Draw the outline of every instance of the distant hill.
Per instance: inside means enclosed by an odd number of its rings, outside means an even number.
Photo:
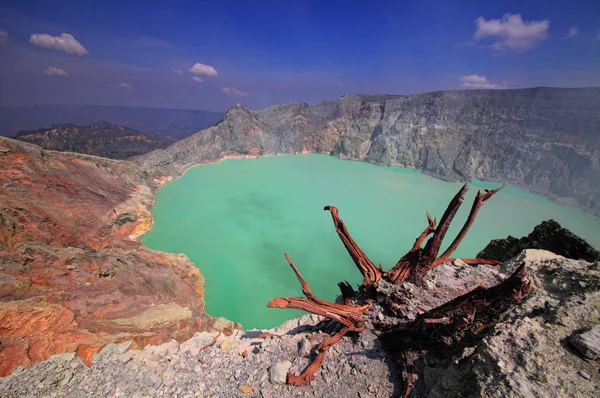
[[[184,138],[196,132],[209,127],[220,118],[222,113],[197,110],[148,108],[115,106],[75,105],[41,105],[37,106],[0,107],[0,135],[7,136],[13,136],[17,131],[35,129],[64,123],[85,124],[101,121],[118,124],[146,133],[154,133],[172,137],[176,139]]]
[[[86,125],[65,124],[55,125],[49,128],[42,128],[34,130],[26,130],[18,132],[15,137],[16,139],[38,145],[46,149],[81,153],[116,159],[123,159],[133,156],[140,155],[153,150],[164,147],[174,142],[174,139],[166,139],[162,136],[155,134],[145,134],[130,128],[117,125],[106,122],[99,122]]]

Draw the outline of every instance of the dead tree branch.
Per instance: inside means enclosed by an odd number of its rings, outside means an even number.
[[[528,278],[524,262],[508,278],[499,284],[488,288],[481,286],[440,306],[421,314],[403,330],[394,330],[382,337],[392,345],[414,349],[430,348],[435,344],[440,343],[448,345],[467,339],[475,338],[483,331],[496,324],[503,313],[508,309],[518,304],[528,296],[533,286],[533,281]]]
[[[341,340],[343,336],[350,332],[362,332],[364,329],[364,321],[361,317],[368,313],[368,305],[358,306],[332,303],[318,299],[312,292],[308,284],[286,253],[285,255],[286,259],[296,275],[302,287],[302,290],[306,298],[299,298],[295,297],[285,298],[275,298],[269,302],[267,306],[271,308],[290,308],[299,309],[319,315],[336,321],[343,325],[342,329],[338,332],[324,340],[316,349],[317,356],[313,361],[300,375],[296,375],[289,373],[287,379],[288,384],[299,385],[303,385],[307,384],[314,379],[314,374],[320,366],[324,358],[325,353],[328,347]]]
[[[438,307],[418,315],[414,321],[406,321],[390,325],[382,323],[383,339],[392,342],[403,350],[405,381],[405,398],[409,395],[412,383],[412,363],[408,363],[406,354],[407,350],[423,349],[439,343],[450,344],[478,335],[496,323],[503,312],[525,299],[533,287],[523,263],[511,276],[498,285],[488,288],[481,286]],[[390,283],[397,284],[407,281],[420,285],[425,274],[442,263],[454,261],[450,256],[458,247],[470,229],[481,207],[502,188],[477,193],[467,220],[449,247],[438,257],[439,250],[450,225],[463,201],[468,188],[466,183],[449,203],[439,223],[426,212],[428,224],[407,253],[387,272],[375,266],[350,235],[344,223],[340,218],[336,206],[327,206],[323,209],[330,211],[338,235],[363,277],[362,287],[372,288],[363,291],[362,302],[371,304],[376,297],[379,303],[383,303],[389,312],[406,320],[404,305],[408,304],[405,298],[400,300],[391,296],[383,296],[377,288],[382,278]],[[269,308],[291,308],[303,310],[338,322],[341,328],[318,345],[315,350],[316,356],[300,375],[295,375],[290,372],[287,376],[287,384],[305,385],[316,379],[314,375],[321,365],[330,346],[338,342],[348,333],[361,333],[365,328],[364,315],[368,315],[369,305],[351,305],[356,292],[348,282],[338,282],[344,304],[333,303],[318,299],[289,256],[285,254],[286,259],[300,283],[304,297],[275,298],[268,303]],[[467,264],[499,264],[498,261],[475,258],[461,260]],[[425,246],[421,247],[429,235],[431,235]]]
[[[428,221],[428,225],[421,234],[416,240],[413,246],[410,251],[412,252],[416,251],[420,248],[427,237],[430,234],[435,232],[436,228],[437,219],[431,219],[431,217],[427,211],[426,214]]]
[[[384,279],[395,284],[410,280],[419,285],[422,279],[426,273],[443,263],[451,260],[449,257],[458,247],[466,235],[473,223],[479,210],[493,195],[499,191],[502,187],[492,190],[485,190],[484,194],[478,191],[469,215],[463,227],[449,247],[441,256],[437,257],[443,240],[452,221],[463,201],[468,188],[466,183],[453,198],[446,209],[437,227],[428,214],[429,225],[417,239],[411,250],[401,258],[395,266],[383,275]],[[483,259],[467,259],[463,261],[467,264],[497,264],[497,262]],[[433,236],[429,239],[424,248],[420,247],[426,236],[433,232]]]
[[[382,275],[382,273],[365,254],[351,236],[342,220],[339,217],[337,208],[333,206],[325,206],[324,210],[331,212],[336,231],[348,252],[364,277],[362,286],[367,287],[376,287]]]
[[[217,341],[221,334],[221,332],[220,330],[210,342],[206,344],[201,347],[200,347],[199,351],[201,351],[211,346]]]
[[[466,222],[454,240],[451,244],[446,250],[438,259],[438,261],[442,261],[448,258],[458,247],[466,235],[473,223],[475,219],[480,208],[495,194],[503,188],[503,186],[493,190],[485,190],[485,194],[482,194],[481,191],[478,191]]]

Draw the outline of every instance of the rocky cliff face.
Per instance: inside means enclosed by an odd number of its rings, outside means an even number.
[[[547,88],[511,90],[474,90],[439,92],[405,96],[347,95],[334,102],[324,102],[316,106],[301,103],[275,106],[261,111],[250,110],[237,105],[230,109],[215,125],[162,150],[157,150],[136,159],[146,170],[157,168],[170,175],[179,175],[191,166],[229,156],[316,153],[332,154],[341,158],[362,160],[378,164],[408,167],[446,180],[463,180],[478,179],[508,183],[600,215],[600,88],[569,89]]]
[[[84,155],[47,151],[33,145],[0,137],[0,375],[6,375],[19,365],[27,366],[62,352],[74,352],[89,363],[93,355],[108,343],[132,340],[137,347],[175,339],[187,339],[197,331],[213,329],[219,321],[209,317],[204,310],[203,292],[204,281],[199,271],[185,256],[151,251],[138,242],[137,237],[148,229],[152,223],[151,208],[155,192],[167,178],[158,174],[144,172],[132,163]],[[220,328],[235,326],[221,322]]]

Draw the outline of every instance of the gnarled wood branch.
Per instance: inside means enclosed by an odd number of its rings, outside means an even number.
[[[381,335],[386,340],[394,339],[405,349],[421,349],[440,342],[448,344],[469,337],[473,337],[497,322],[501,313],[526,298],[532,287],[523,263],[509,278],[494,287],[486,288],[481,286],[445,304],[421,314],[413,321],[395,325],[393,330]],[[459,233],[443,254],[437,258],[443,240],[454,217],[462,203],[468,188],[466,183],[454,197],[444,212],[439,224],[427,213],[428,224],[410,249],[390,271],[386,272],[374,265],[350,235],[335,206],[325,206],[331,213],[336,231],[363,277],[363,286],[376,288],[382,278],[394,284],[410,281],[419,285],[425,274],[442,263],[454,261],[450,256],[457,248],[467,234],[483,204],[502,188],[486,190],[484,194],[478,192],[468,217]],[[331,303],[317,298],[288,255],[284,255],[300,283],[304,297],[275,298],[268,303],[268,307],[301,309],[336,321],[341,325],[341,329],[327,338],[316,347],[316,357],[298,376],[288,372],[287,384],[304,385],[310,383],[323,361],[328,347],[340,341],[347,333],[364,331],[365,323],[363,316],[368,314],[369,305],[358,306],[350,304],[355,293],[350,283],[338,283],[345,304]],[[387,296],[379,303],[386,303],[389,312],[398,316],[405,316],[402,305]],[[405,397],[410,393],[412,373],[404,355],[406,376]],[[461,260],[467,264],[499,264],[498,261],[475,258]],[[375,289],[368,289],[365,294],[375,296]],[[430,234],[434,234],[422,249],[423,242]],[[361,298],[368,304],[373,297]]]
[[[358,306],[332,303],[318,299],[312,292],[308,284],[286,253],[285,255],[286,259],[296,275],[302,287],[302,290],[307,299],[294,297],[286,298],[275,298],[269,302],[267,306],[271,308],[290,308],[299,309],[319,315],[336,321],[343,325],[341,330],[328,338],[318,345],[316,350],[317,356],[307,368],[299,375],[295,375],[290,372],[287,378],[287,383],[294,385],[303,385],[307,384],[314,379],[314,374],[320,366],[324,358],[325,352],[328,347],[336,343],[345,335],[350,332],[362,332],[364,329],[364,321],[361,317],[368,313],[368,305]]]
[[[427,211],[426,214],[428,221],[428,225],[421,234],[416,240],[413,246],[410,251],[412,252],[416,251],[420,248],[427,237],[430,234],[435,232],[436,228],[437,219],[431,219],[431,217]]]
[[[331,212],[335,228],[338,235],[342,241],[345,247],[362,274],[364,279],[362,285],[366,287],[376,287],[382,275],[382,273],[365,254],[351,236],[342,220],[339,217],[337,208],[334,206],[325,206],[324,210]]]
[[[405,328],[388,331],[381,336],[382,340],[389,346],[398,347],[402,353],[405,383],[404,397],[408,397],[412,387],[410,370],[413,364],[407,358],[406,351],[436,348],[437,343],[445,346],[469,339],[480,338],[482,332],[495,325],[506,310],[527,298],[533,286],[533,281],[528,279],[525,263],[522,263],[511,276],[499,284],[489,288],[481,286],[440,306],[421,314]]]
[[[446,259],[456,250],[466,235],[473,223],[475,219],[480,208],[495,194],[503,188],[503,186],[493,190],[485,190],[485,194],[482,194],[481,191],[478,191],[466,222],[454,240],[451,244],[441,256],[437,259],[443,261]]]
[[[343,297],[344,304],[349,305],[351,304],[352,299],[355,295],[355,293],[356,293],[351,284],[346,281],[347,282],[339,282],[338,285],[342,294],[342,299]]]
[[[445,262],[452,261],[449,257],[458,247],[466,235],[473,223],[479,210],[493,195],[499,191],[502,187],[492,190],[485,190],[484,194],[478,191],[469,215],[463,227],[449,247],[441,256],[437,257],[443,240],[452,221],[463,201],[468,188],[467,184],[464,184],[448,205],[436,229],[435,223],[428,214],[429,225],[417,239],[411,250],[399,260],[393,268],[383,274],[383,278],[392,283],[397,284],[410,280],[419,285],[425,274],[436,267]],[[465,264],[496,264],[499,262],[483,259],[464,259]],[[424,248],[420,247],[426,236],[433,233]]]
[[[524,300],[530,293],[534,282],[528,278],[525,263],[522,263],[508,278],[499,284],[488,288],[480,286],[442,305],[417,316],[415,320],[410,323],[406,329],[392,331],[383,336],[384,340],[395,345],[414,349],[429,348],[435,343],[451,344],[463,339],[475,337],[483,331],[496,324],[504,311]]]
[[[447,231],[456,213],[464,200],[465,195],[468,189],[468,185],[464,184],[463,186],[450,202],[441,219],[439,224],[434,233],[433,237],[426,244],[423,255],[427,258],[431,258],[435,259],[437,256],[441,245]]]

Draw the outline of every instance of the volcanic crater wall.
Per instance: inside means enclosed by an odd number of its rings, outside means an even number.
[[[236,104],[213,126],[161,150],[156,150],[135,159],[146,170],[158,169],[168,175],[178,176],[191,166],[231,156],[247,156],[308,153],[324,153],[343,158],[411,168],[445,180],[463,180],[478,179],[507,183],[545,196],[553,200],[600,215],[600,88],[533,88],[509,90],[471,90],[438,92],[405,96],[375,95],[346,95],[338,100],[313,106],[303,103],[279,105],[256,112]]]

